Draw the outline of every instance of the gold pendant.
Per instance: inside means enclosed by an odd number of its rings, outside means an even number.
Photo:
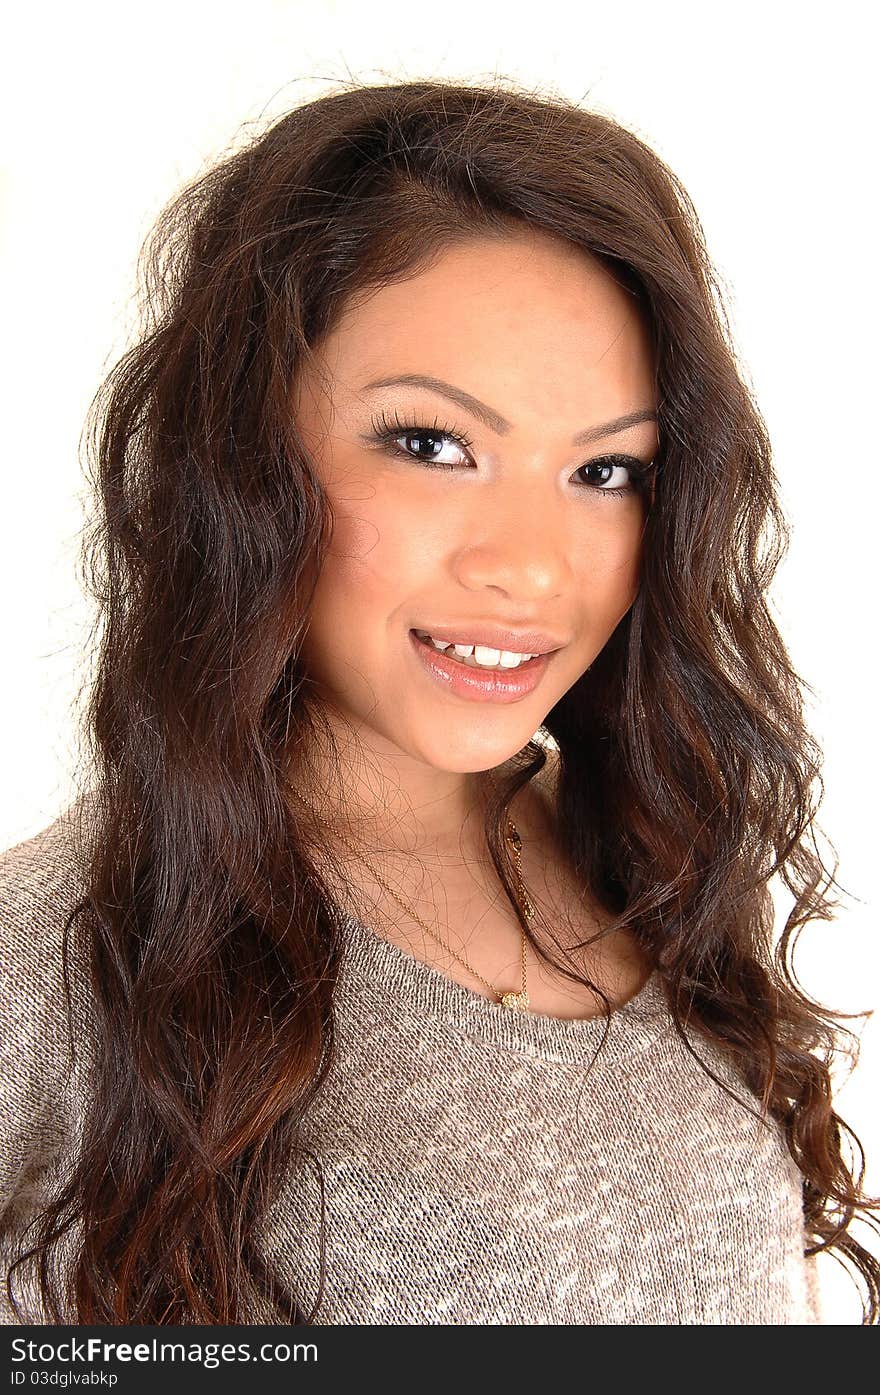
[[[503,1006],[516,1010],[527,1010],[529,1005],[528,992],[524,990],[519,992],[508,992],[502,995],[501,1002]]]

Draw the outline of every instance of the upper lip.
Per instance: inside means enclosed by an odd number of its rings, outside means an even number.
[[[459,625],[437,626],[422,625],[414,628],[429,635],[434,639],[482,646],[502,651],[539,655],[552,652],[564,646],[567,641],[543,632],[502,629],[492,625],[478,622],[463,622]]]

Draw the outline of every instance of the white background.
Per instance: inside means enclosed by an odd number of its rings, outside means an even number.
[[[76,740],[73,702],[85,674],[82,652],[89,617],[75,574],[85,495],[77,448],[88,402],[134,327],[135,257],[153,219],[176,189],[262,122],[348,78],[367,83],[439,75],[477,82],[497,75],[562,93],[612,114],[649,142],[682,178],[696,205],[727,295],[741,358],[770,428],[792,542],[771,594],[774,612],[799,671],[811,686],[810,722],[826,753],[821,821],[840,855],[839,877],[850,895],[833,923],[808,926],[795,959],[803,985],[832,1007],[858,1013],[878,1004],[875,819],[877,707],[874,678],[877,482],[876,223],[874,219],[875,83],[872,5],[624,3],[443,3],[249,3],[40,4],[38,0],[5,25],[8,44],[3,75],[2,246],[3,507],[0,511],[4,670],[0,699],[0,846],[9,846],[45,826],[69,801]],[[867,1147],[869,1185],[880,1191],[877,1027],[859,1017],[863,1062],[837,1095],[837,1107]],[[859,1322],[855,1289],[831,1259],[819,1262],[827,1318],[835,1323]]]

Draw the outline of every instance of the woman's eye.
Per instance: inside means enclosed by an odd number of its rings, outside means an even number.
[[[453,470],[464,464],[473,441],[451,424],[436,418],[431,425],[402,420],[396,411],[392,420],[384,411],[378,418],[371,418],[372,436],[368,442],[382,449],[391,449],[395,454],[429,467]]]
[[[436,431],[432,429],[411,429],[393,438],[394,443],[403,442],[401,449],[407,454],[425,463],[451,469],[465,462],[461,458],[466,448],[464,442],[451,433]]]
[[[587,472],[588,478],[583,481],[589,487],[594,487],[600,492],[617,494],[630,491],[633,474],[639,470],[640,462],[628,458],[608,457],[582,465],[577,473]],[[593,477],[589,479],[589,473],[593,471]]]
[[[375,440],[383,447],[392,449],[397,455],[428,467],[452,471],[464,468],[473,468],[469,463],[469,452],[473,442],[454,426],[436,421],[430,426],[408,424],[396,417],[393,423],[384,415],[372,422]],[[614,455],[602,457],[578,467],[571,478],[588,493],[607,495],[617,498],[633,493],[651,469],[635,457]]]

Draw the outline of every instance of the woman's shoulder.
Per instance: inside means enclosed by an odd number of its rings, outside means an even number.
[[[56,948],[59,952],[66,919],[83,892],[79,833],[84,815],[89,811],[89,795],[82,795],[36,834],[0,852],[0,943],[2,947],[0,970],[7,987],[10,975],[35,988],[51,969]]]
[[[84,890],[76,835],[87,806],[83,795],[38,833],[0,852],[0,1230],[17,1226],[19,1218],[26,1219],[42,1194],[43,1177],[64,1153],[74,1125],[74,1090],[91,1045],[85,942],[79,933],[80,922],[74,918],[67,944],[67,983],[70,989],[70,1013],[64,974],[65,927]]]
[[[3,1104],[16,1100],[22,1104],[52,1087],[69,1063],[69,1052],[64,1048],[70,1036],[62,954],[68,920],[84,891],[78,834],[89,808],[88,795],[79,798],[36,834],[0,852],[0,1065],[4,1079]],[[74,1010],[82,1008],[84,1000],[84,940],[72,927],[68,942],[68,969]]]

